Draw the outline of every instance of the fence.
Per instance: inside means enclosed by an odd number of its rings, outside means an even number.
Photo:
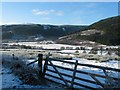
[[[119,74],[120,70],[120,69],[111,68],[107,67],[97,66],[88,64],[84,64],[78,63],[77,59],[76,62],[73,62],[60,59],[55,59],[47,57],[46,61],[45,59],[44,67],[42,72],[42,76],[46,79],[53,82],[61,84],[69,88],[76,88],[75,85],[86,88],[91,89],[96,89],[96,88],[89,85],[86,85],[82,83],[76,82],[75,81],[75,80],[79,80],[84,82],[89,83],[100,86],[100,88],[111,88],[113,87],[100,81],[98,78],[102,78],[109,81],[110,82],[111,82],[115,81],[120,82],[120,78],[118,77],[109,76],[108,73],[108,71],[114,72]],[[88,67],[101,69],[103,71],[104,75],[102,74],[98,74],[91,72],[84,71],[76,68],[79,66],[83,66]],[[69,64],[74,65],[74,68],[69,68],[57,65],[55,65],[52,61],[60,62]],[[84,77],[80,77],[76,74],[81,74],[89,76],[94,80],[90,80]],[[67,74],[59,71],[59,69],[67,70],[68,71],[72,72],[72,75]],[[49,78],[47,77],[51,77],[55,79],[63,81],[64,83],[59,82]],[[70,78],[69,80],[64,78],[64,76]],[[52,73],[55,73],[53,74],[47,73],[48,71]],[[53,67],[53,69],[48,68],[50,67]],[[58,74],[58,76],[54,75],[57,74]]]

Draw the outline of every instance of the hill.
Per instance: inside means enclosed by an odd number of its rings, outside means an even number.
[[[119,40],[120,42],[120,31],[118,26],[120,26],[120,16],[114,16],[116,17],[112,17],[105,19],[101,20],[89,26],[88,27],[88,28],[78,32],[72,34],[67,36],[62,37],[64,38],[58,38],[60,39],[56,42],[60,43],[64,43],[65,41],[66,40],[68,41],[66,42],[73,43],[77,43],[75,42],[79,43],[81,41],[86,41],[84,40],[91,41],[103,44],[110,45],[120,45]]]
[[[59,26],[57,25],[49,25],[33,24],[23,24],[19,25],[4,25],[0,26],[2,27],[2,36],[3,40],[29,40],[27,41],[34,40],[46,40],[44,39],[54,40],[58,38],[59,37],[72,33],[77,31],[82,30],[85,28],[86,28],[86,26],[82,26],[64,25]]]

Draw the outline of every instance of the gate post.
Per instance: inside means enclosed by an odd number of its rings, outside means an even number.
[[[47,68],[48,61],[49,59],[49,55],[47,55],[46,58],[44,65],[43,72],[43,76],[44,78]]]
[[[43,54],[38,54],[38,66],[40,70],[39,71],[40,76],[42,76],[42,66]]]
[[[13,61],[15,59],[14,54],[12,54]]]

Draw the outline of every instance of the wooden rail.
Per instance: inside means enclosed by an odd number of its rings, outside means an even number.
[[[61,82],[54,81],[54,80],[47,77],[48,76],[62,81],[65,82],[64,84],[62,83],[60,84],[62,84],[70,88],[75,88],[74,85],[80,86],[86,88],[90,89],[94,89],[96,88],[88,85],[87,85],[77,82],[74,81],[77,80],[78,80],[93,84],[100,86],[102,88],[111,88],[113,87],[106,85],[108,84],[103,83],[96,78],[98,77],[103,78],[109,81],[110,79],[111,81],[111,79],[120,81],[120,78],[118,77],[109,76],[107,73],[107,71],[113,71],[117,73],[119,73],[120,71],[120,69],[117,69],[108,67],[96,66],[97,65],[83,64],[77,62],[79,61],[73,62],[71,62],[66,60],[58,59],[48,58],[47,63],[48,61],[47,65],[48,67],[50,66],[57,69],[52,70],[54,69],[46,68],[46,71],[47,71],[51,72],[56,74],[53,74],[52,74],[45,72],[47,73],[43,73],[45,74],[45,78],[48,80],[53,81],[59,83]],[[91,72],[84,71],[79,69],[80,70],[77,70],[77,66],[84,66],[88,67],[97,68],[103,70],[103,72],[105,75],[98,74]],[[74,65],[74,69],[69,68],[53,64],[52,61],[56,61],[66,63],[73,65]],[[89,76],[94,80],[89,80],[83,77],[76,76],[76,73],[84,74]],[[61,72],[59,72],[58,68],[69,71],[70,71],[74,73],[71,75]],[[61,76],[65,76],[70,78],[72,79],[68,80],[62,77],[62,79]],[[57,74],[60,76],[59,78],[58,76],[54,75]],[[66,84],[67,81],[68,84]]]
[[[97,74],[84,71],[80,70],[76,70],[78,73],[87,74],[87,75],[90,74],[94,76],[101,77],[102,78],[106,78],[106,76],[104,75]],[[72,71],[74,70],[69,68],[58,66],[59,65],[54,65],[55,67],[66,70]],[[120,80],[120,78],[112,77],[110,77],[116,80]],[[47,64],[50,66],[53,66],[49,64]]]
[[[99,66],[88,64],[84,64],[78,63],[78,65],[90,67],[102,69],[111,70],[115,71],[120,72],[120,69],[113,68],[101,66]],[[65,63],[74,64],[76,63],[74,62],[70,62],[66,60],[66,61],[62,59],[60,59],[48,58],[52,61],[57,61]]]

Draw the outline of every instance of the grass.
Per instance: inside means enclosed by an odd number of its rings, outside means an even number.
[[[5,57],[2,61],[2,64],[3,66],[11,69],[13,74],[17,76],[18,76],[18,77],[23,83],[23,84],[38,85],[43,85],[47,83],[43,82],[43,79],[45,81],[43,77],[39,77],[39,71],[38,70],[31,67],[32,66],[27,66],[26,62],[21,60],[22,59],[14,59],[10,58],[12,59],[9,58],[9,60],[6,58]]]
[[[41,77],[39,77],[39,71],[36,69],[30,66],[27,66],[25,60],[23,62],[23,58],[20,57],[22,57],[29,59],[31,59],[29,58],[31,55],[31,58],[36,56],[37,56],[36,52],[34,56],[33,51],[32,54],[30,50],[29,53],[25,54],[23,54],[27,52],[22,53],[24,52],[19,52],[19,54],[15,53],[17,54],[14,56],[18,56],[19,58],[15,57],[15,59],[13,59],[10,55],[11,51],[9,54],[9,55],[4,57],[2,63],[4,67],[7,67],[11,69],[13,74],[18,76],[21,81],[26,84],[34,85],[38,85],[45,84],[46,86],[46,82],[42,82],[45,80]],[[114,82],[112,82],[107,79],[106,80],[106,84],[113,88],[119,86],[117,83],[120,81],[116,81],[112,80]],[[79,57],[80,55],[84,57],[88,57],[89,55],[88,53],[88,55],[86,54],[80,54]],[[96,56],[98,57],[98,55],[92,55],[90,53],[90,59],[91,58],[92,58]],[[59,57],[59,55],[57,54],[53,54],[54,56]],[[21,54],[24,56],[19,55]]]

